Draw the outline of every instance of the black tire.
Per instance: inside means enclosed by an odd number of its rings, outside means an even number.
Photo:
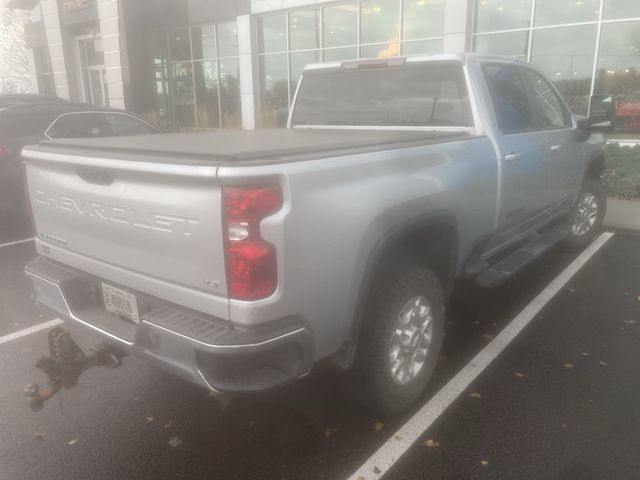
[[[584,180],[576,205],[568,218],[569,232],[563,241],[563,246],[572,249],[581,249],[588,245],[599,232],[605,215],[607,203],[607,198],[601,179],[590,177]],[[580,202],[585,194],[592,194],[597,200],[597,212],[594,223],[586,232],[579,234],[573,228],[577,218]]]
[[[445,306],[444,295],[440,280],[430,269],[418,266],[410,266],[398,269],[396,274],[390,274],[383,280],[378,282],[369,302],[356,357],[355,372],[358,377],[356,384],[360,390],[357,400],[381,415],[392,415],[407,409],[424,391],[431,377],[439,356],[444,334],[444,316]],[[431,339],[424,363],[414,378],[403,385],[396,382],[391,374],[390,353],[392,333],[395,329],[395,323],[401,311],[410,300],[419,296],[425,297],[431,307],[433,327]]]

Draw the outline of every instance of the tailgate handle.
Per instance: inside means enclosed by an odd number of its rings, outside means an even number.
[[[77,167],[76,171],[79,177],[88,183],[99,185],[107,186],[112,184],[114,180],[111,174],[107,171],[103,169],[97,168],[81,167]]]

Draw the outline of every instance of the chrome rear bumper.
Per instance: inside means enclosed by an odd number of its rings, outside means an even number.
[[[65,266],[44,257],[38,257],[25,266],[25,275],[32,280],[36,303],[47,307],[69,320],[92,330],[108,342],[131,355],[144,359],[164,370],[213,391],[224,393],[235,393],[265,390],[287,382],[309,372],[313,364],[313,348],[309,330],[291,321],[277,322],[277,327],[252,331],[236,329],[228,322],[198,313],[130,289],[140,301],[141,317],[139,325],[115,316],[104,309],[99,291],[101,279]]]

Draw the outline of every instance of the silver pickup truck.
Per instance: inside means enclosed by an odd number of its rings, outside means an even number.
[[[372,407],[391,414],[409,406],[424,390],[437,362],[445,328],[445,306],[456,279],[467,277],[486,287],[499,285],[557,243],[576,248],[588,244],[600,226],[607,202],[600,182],[605,164],[602,135],[592,133],[588,119],[573,117],[556,89],[534,66],[509,59],[469,54],[407,58],[367,59],[307,66],[298,86],[286,129],[204,132],[112,138],[45,141],[22,150],[39,256],[25,266],[38,302],[74,323],[86,326],[115,347],[225,397],[268,389],[304,376],[321,361],[341,367]]]

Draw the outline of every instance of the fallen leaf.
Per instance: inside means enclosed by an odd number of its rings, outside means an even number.
[[[154,421],[154,417],[150,416],[146,417],[146,419],[148,422],[152,422]]]
[[[568,289],[571,293],[575,293],[575,289],[571,288],[568,288]]]
[[[485,467],[489,465],[489,462],[486,460],[481,460],[481,462],[480,462],[483,467]]]
[[[139,399],[139,397],[137,396],[133,398],[133,401],[138,401]]]
[[[475,321],[474,324],[474,325],[478,325],[481,323],[479,321]]]
[[[35,432],[33,435],[34,438],[40,440],[41,440],[45,437],[46,433],[44,432]]]
[[[635,321],[637,320],[628,319],[623,321],[624,323],[630,325],[638,323]]]
[[[606,365],[608,364],[603,361],[598,362],[600,363],[600,365],[604,366],[608,366]]]
[[[423,441],[423,445],[430,448],[436,448],[440,446],[440,443],[431,439],[427,439],[424,443]]]
[[[482,336],[483,338],[488,339],[490,340],[494,338],[492,335],[488,334],[483,334]]]
[[[71,439],[68,443],[68,445],[72,445],[76,443],[77,441],[77,439]]]
[[[376,474],[380,474],[381,472],[381,470],[376,466],[374,466],[373,472]]]
[[[640,301],[640,296],[637,296],[637,300]]]
[[[524,378],[525,375],[519,372],[515,372],[514,375],[515,376],[519,378]]]
[[[570,363],[565,363],[564,366],[565,368],[570,369],[574,367],[574,365]]]
[[[589,354],[588,352],[581,352],[581,355],[586,357],[590,355]]]
[[[478,399],[482,397],[481,396],[480,394],[476,392],[471,392],[469,396],[473,398],[474,398]]]
[[[374,424],[374,428],[376,431],[380,431],[383,427],[384,426],[382,422],[375,422]]]
[[[172,423],[173,421],[171,420],[167,422],[164,426],[165,429],[170,429],[172,427]]]
[[[567,425],[565,424],[561,424],[561,427],[565,429],[567,428]]]
[[[176,447],[180,446],[183,442],[182,441],[179,437],[175,436],[173,437],[171,437],[169,441],[169,445],[175,448]]]
[[[395,435],[394,438],[395,440],[399,441],[403,440],[403,437],[400,435]]]

